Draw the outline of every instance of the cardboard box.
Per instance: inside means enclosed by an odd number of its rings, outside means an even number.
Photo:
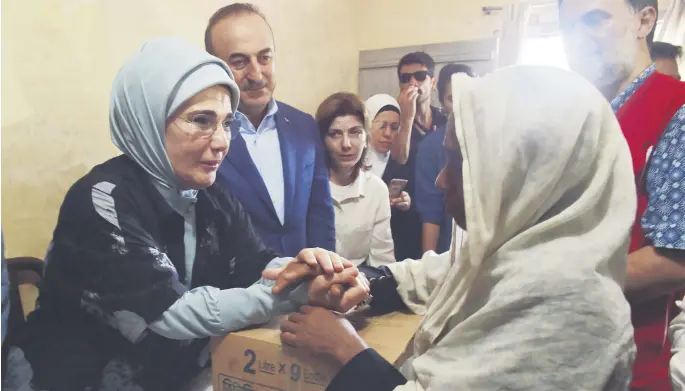
[[[323,391],[335,375],[334,366],[320,356],[280,344],[279,318],[264,327],[233,333],[221,338],[213,338],[212,343],[212,372],[214,391]],[[406,358],[406,347],[411,340],[422,318],[418,315],[397,312],[376,317],[367,318],[356,316],[351,320],[362,338],[384,358],[398,367]]]

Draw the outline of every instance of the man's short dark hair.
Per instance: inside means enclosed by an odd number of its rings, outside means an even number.
[[[438,96],[440,103],[444,105],[443,99],[447,84],[451,82],[451,75],[458,73],[464,73],[471,77],[475,77],[475,73],[471,67],[467,65],[454,63],[450,63],[443,66],[439,73],[437,82]]]
[[[252,14],[260,16],[265,22],[269,28],[273,36],[273,31],[265,16],[256,5],[249,3],[234,3],[221,8],[214,13],[209,20],[208,24],[205,31],[205,48],[208,53],[215,55],[215,49],[212,44],[211,33],[214,26],[222,20],[232,16],[248,14]]]
[[[672,44],[664,42],[654,42],[650,48],[650,52],[652,59],[672,59],[677,61],[682,55],[683,51],[681,46],[672,45]]]
[[[424,52],[414,52],[406,55],[402,57],[397,67],[397,73],[399,78],[400,74],[400,70],[403,66],[410,65],[418,64],[422,65],[426,67],[430,76],[433,77],[435,69],[435,62],[431,56]]]
[[[647,7],[652,7],[655,9],[657,18],[658,20],[658,0],[624,0],[636,11],[640,11]],[[654,41],[654,37],[656,28],[656,22],[650,34],[647,37],[647,43],[650,47]],[[563,1],[564,0],[559,0],[559,6]]]

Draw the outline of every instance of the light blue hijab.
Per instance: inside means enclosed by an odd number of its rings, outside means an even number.
[[[175,175],[165,148],[166,123],[185,102],[204,89],[218,85],[225,85],[230,90],[232,108],[235,112],[239,102],[239,89],[230,70],[224,62],[201,49],[178,38],[162,37],[149,40],[121,69],[113,82],[110,106],[110,131],[113,142],[121,152],[139,164],[150,176],[154,185],[173,209],[184,217],[184,237],[186,277],[183,283],[187,286],[191,285],[196,245],[195,205],[197,190],[185,189]]]
[[[204,89],[218,85],[225,85],[230,90],[232,108],[235,112],[239,102],[239,89],[230,70],[222,60],[209,54],[200,48],[174,37],[161,37],[149,40],[121,69],[113,82],[110,106],[110,131],[113,142],[121,152],[128,156],[139,164],[151,175],[156,185],[166,189],[184,190],[175,175],[165,149],[165,133],[167,120],[189,99]]]

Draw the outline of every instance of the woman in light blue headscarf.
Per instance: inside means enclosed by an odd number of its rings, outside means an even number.
[[[201,371],[208,361],[208,336],[219,336],[293,310],[308,300],[306,286],[275,295],[260,274],[267,267],[278,267],[289,261],[265,247],[255,233],[243,208],[229,192],[214,185],[216,171],[229,150],[233,110],[238,106],[239,90],[226,63],[175,37],[150,40],[120,71],[113,84],[110,113],[110,130],[114,144],[124,153],[97,166],[72,186],[62,205],[53,238],[36,311],[28,319],[25,335],[9,351],[9,376],[3,390],[179,390]],[[357,271],[334,254],[325,251],[305,249],[296,260],[335,274],[340,283],[354,283]],[[308,301],[345,311],[366,297],[366,288],[358,286],[332,302],[315,295]]]

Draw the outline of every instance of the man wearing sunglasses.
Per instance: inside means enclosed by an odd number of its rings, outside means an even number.
[[[401,111],[401,124],[399,133],[391,151],[392,159],[401,164],[409,163],[413,144],[421,141],[421,137],[415,136],[424,136],[446,123],[446,118],[437,107],[431,107],[431,94],[436,85],[437,80],[434,76],[435,68],[434,60],[425,52],[416,52],[405,55],[400,61],[397,68],[400,87],[400,94],[398,100]]]
[[[441,126],[446,125],[446,116],[437,108],[431,106],[431,94],[436,85],[434,60],[427,54],[423,52],[415,52],[405,55],[399,62],[397,70],[400,87],[400,94],[398,100],[401,110],[400,129],[391,149],[391,158],[384,173],[383,179],[387,184],[393,179],[404,179],[408,181],[406,191],[414,199],[416,158],[419,146],[425,137]],[[401,260],[408,258],[417,259],[422,255],[421,230],[422,222],[416,209],[413,205],[408,211],[401,211],[394,208],[392,212],[391,227],[395,244],[396,259]]]

